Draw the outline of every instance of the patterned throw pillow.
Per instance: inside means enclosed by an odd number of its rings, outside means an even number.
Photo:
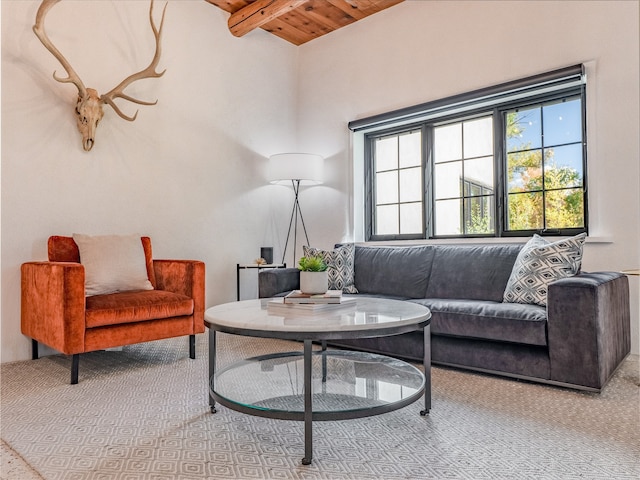
[[[586,232],[574,237],[551,243],[538,235],[534,235],[521,250],[514,264],[513,269],[505,289],[503,301],[510,303],[534,304],[542,306],[547,306],[547,288],[549,283],[559,279],[575,275],[580,272],[583,250],[583,245],[586,238]]]
[[[309,257],[320,255],[328,266],[328,270],[329,289],[334,290],[341,290],[345,293],[359,293],[354,284],[354,266],[355,244],[347,244],[330,251],[321,250],[311,247],[303,246],[304,256]]]

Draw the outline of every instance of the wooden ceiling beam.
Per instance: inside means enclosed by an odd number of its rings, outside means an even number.
[[[230,15],[228,22],[228,27],[231,33],[236,37],[240,37],[282,15],[303,5],[308,0],[257,0]]]
[[[300,45],[390,7],[405,0],[205,0],[209,3],[227,12],[232,16],[228,20],[229,31],[236,36],[242,36],[256,28],[260,28],[296,45]]]

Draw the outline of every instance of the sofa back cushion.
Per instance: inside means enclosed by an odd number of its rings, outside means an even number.
[[[410,298],[424,298],[427,288],[427,283],[430,273],[434,254],[432,246],[364,246],[356,245],[354,265],[355,277],[355,286],[360,293],[389,295]]]
[[[434,246],[434,255],[431,273],[426,294],[426,298],[442,298],[502,301],[505,288],[518,254],[523,245],[519,244],[497,244],[493,245],[440,245]]]

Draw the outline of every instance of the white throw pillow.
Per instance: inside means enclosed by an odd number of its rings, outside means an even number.
[[[510,303],[534,304],[542,306],[547,306],[547,288],[549,283],[559,279],[575,275],[580,272],[583,252],[583,245],[586,238],[586,232],[577,236],[551,243],[536,234],[527,243],[518,254],[505,290],[503,301]]]
[[[115,235],[93,236],[78,234],[73,234],[73,238],[78,247],[80,255],[80,262],[85,266],[85,295],[89,296],[112,293],[129,290],[154,290],[148,278],[144,248],[143,248],[140,235]]]

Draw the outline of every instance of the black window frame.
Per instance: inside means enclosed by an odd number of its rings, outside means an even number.
[[[365,202],[365,241],[371,241],[463,238],[529,237],[534,234],[545,236],[569,236],[588,231],[587,146],[586,111],[586,84],[582,64],[484,89],[352,122],[348,126],[353,131],[363,131],[373,125],[372,129],[364,132]],[[552,229],[507,230],[507,207],[508,183],[506,179],[506,159],[507,151],[504,119],[507,111],[515,109],[544,104],[548,102],[570,99],[578,96],[581,101],[582,153],[582,182],[584,227]],[[434,176],[433,150],[433,129],[438,126],[465,121],[484,116],[492,116],[494,132],[493,156],[494,166],[494,199],[493,210],[495,217],[494,231],[490,233],[476,234],[434,235],[435,213],[434,191],[432,184]],[[414,234],[375,235],[375,192],[373,146],[377,138],[417,130],[422,132],[423,220],[423,232]],[[518,98],[499,98],[519,89],[526,92]],[[488,97],[494,97],[492,106],[485,106],[481,100]],[[470,105],[462,111],[454,111],[456,106],[466,102]],[[545,90],[544,85],[556,85],[550,92]],[[425,112],[432,112],[427,119],[419,119]],[[527,93],[527,89],[531,89],[533,93]]]

